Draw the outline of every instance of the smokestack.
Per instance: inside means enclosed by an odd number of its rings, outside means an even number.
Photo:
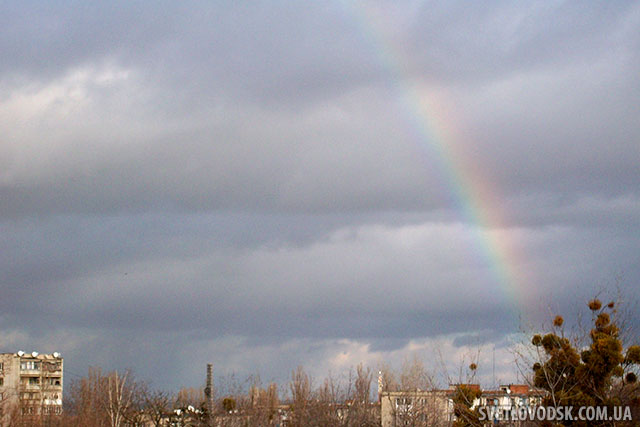
[[[208,425],[212,425],[213,417],[213,409],[214,405],[213,398],[213,389],[212,372],[213,364],[207,364],[206,382],[205,393],[206,402],[208,415]]]
[[[383,390],[383,380],[382,371],[379,371],[378,374],[378,400],[380,403],[381,399],[381,395]]]

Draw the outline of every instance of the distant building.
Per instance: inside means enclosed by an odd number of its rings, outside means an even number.
[[[542,398],[545,393],[541,390],[534,389],[526,385],[522,385],[510,384],[508,385],[502,385],[496,390],[484,390],[478,402],[474,402],[473,408],[480,406],[494,408],[494,415],[500,419],[507,419],[508,415],[511,411],[521,407],[534,406],[542,405]],[[512,423],[512,425],[518,425],[518,423]]]
[[[453,403],[450,398],[451,392],[447,390],[415,390],[413,391],[389,391],[380,393],[380,418],[382,427],[391,427],[411,425],[412,426],[449,426],[454,418],[453,411]]]
[[[456,420],[453,399],[456,388],[462,384],[453,384],[446,390],[382,391],[379,395],[381,406],[381,427],[392,427],[408,425],[419,426],[449,426]],[[502,385],[496,390],[482,390],[478,384],[464,384],[468,388],[483,392],[481,396],[472,402],[471,409],[475,409],[479,407],[492,407],[496,415],[503,418],[512,410],[522,406],[532,406],[541,404],[543,392],[532,388],[527,385]],[[484,424],[489,425],[494,424],[495,420],[486,420]],[[521,424],[517,422],[508,425],[518,426]]]
[[[63,358],[57,353],[49,354],[27,353],[20,351],[16,353],[0,353],[0,420],[14,413],[21,415],[36,415],[61,414],[62,410],[63,388]]]

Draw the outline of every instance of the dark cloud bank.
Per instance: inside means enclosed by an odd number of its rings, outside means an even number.
[[[629,300],[636,300],[640,260],[640,153],[637,102],[640,97],[640,10],[634,2],[513,5],[499,2],[484,5],[374,2],[367,5],[287,2],[218,6],[198,2],[89,5],[75,3],[7,2],[0,9],[0,351],[62,351],[72,378],[94,363],[107,369],[129,367],[163,387],[199,384],[204,363],[215,362],[219,373],[260,371],[265,377],[283,378],[299,362],[321,373],[360,362],[397,361],[414,350],[440,346],[453,361],[463,349],[485,344],[504,348],[506,337],[518,330],[518,315],[538,323],[549,305],[560,312],[576,313],[575,301],[617,284]],[[468,222],[452,199],[453,183],[442,176],[442,159],[423,149],[425,143],[455,143],[489,185],[493,200],[484,209],[501,212],[504,219],[488,230]],[[417,94],[444,93],[457,140],[418,141],[395,80],[401,75]],[[516,274],[506,293],[479,236],[494,232],[516,245],[519,255],[501,254]],[[384,38],[407,63],[388,64],[379,51]],[[384,17],[374,38],[362,21],[364,9]]]

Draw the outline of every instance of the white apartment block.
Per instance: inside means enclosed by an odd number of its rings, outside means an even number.
[[[20,351],[16,353],[0,353],[0,420],[16,412],[21,415],[35,415],[58,414],[62,413],[63,379],[63,359],[58,353],[48,354],[40,354],[36,352],[28,353]]]

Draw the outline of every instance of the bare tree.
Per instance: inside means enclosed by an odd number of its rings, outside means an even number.
[[[290,383],[290,388],[292,400],[291,406],[292,418],[292,425],[295,427],[308,425],[309,415],[309,405],[311,397],[311,378],[304,370],[302,366],[298,366],[298,368],[292,372],[292,379]]]
[[[392,367],[386,362],[382,362],[379,366],[378,370],[380,374],[382,383],[382,392],[387,392],[396,391],[400,388],[396,378],[396,375]]]
[[[402,390],[429,390],[433,388],[434,384],[433,375],[427,371],[422,360],[415,354],[411,360],[405,359],[400,376],[400,386]]]
[[[315,421],[315,425],[324,425],[339,426],[344,425],[344,418],[345,414],[341,406],[344,402],[346,398],[345,392],[336,378],[329,372],[329,376],[325,379],[320,387],[314,392],[313,403],[311,410],[311,418]]]
[[[379,425],[378,415],[374,413],[371,403],[371,384],[373,377],[373,372],[370,367],[365,368],[361,362],[356,368],[356,374],[354,380],[353,392],[349,399],[351,404],[347,414],[347,425],[352,426],[368,426]]]
[[[124,374],[114,371],[105,375],[100,368],[93,367],[88,370],[88,375],[72,382],[67,395],[67,413],[64,418],[72,425],[80,425],[90,427],[119,427],[126,424],[133,426],[142,424],[142,394],[145,388],[144,383],[136,381],[132,373],[128,370]]]
[[[168,392],[160,390],[150,390],[146,387],[142,392],[143,407],[144,413],[146,413],[154,426],[158,427],[162,426],[163,421],[172,410],[172,405],[174,400],[172,394]]]
[[[67,412],[76,425],[81,425],[89,427],[102,427],[108,425],[108,421],[102,404],[104,385],[104,377],[100,368],[90,366],[87,376],[76,380],[72,381],[66,398],[67,406]]]
[[[243,411],[253,425],[263,426],[275,424],[277,420],[279,400],[278,389],[277,384],[271,383],[267,386],[263,388],[259,375],[255,375],[250,378],[252,383],[249,389],[249,396],[244,405]]]
[[[383,405],[391,408],[391,414],[396,423],[417,426],[439,426],[447,424],[448,398],[447,394],[442,391],[437,390],[434,375],[427,370],[420,358],[414,355],[412,359],[406,359],[403,364],[399,375],[400,381],[392,392],[385,394]],[[391,372],[387,372],[386,377],[394,379],[395,375]]]
[[[182,387],[178,392],[175,403],[175,408],[183,409],[191,406],[195,408],[201,407],[205,401],[204,391],[202,388],[186,387]]]
[[[116,370],[108,375],[106,379],[106,395],[103,395],[103,404],[109,419],[111,427],[120,427],[126,419],[126,416],[134,402],[134,398],[136,394],[136,385],[132,378],[130,371],[126,371],[122,375]]]

